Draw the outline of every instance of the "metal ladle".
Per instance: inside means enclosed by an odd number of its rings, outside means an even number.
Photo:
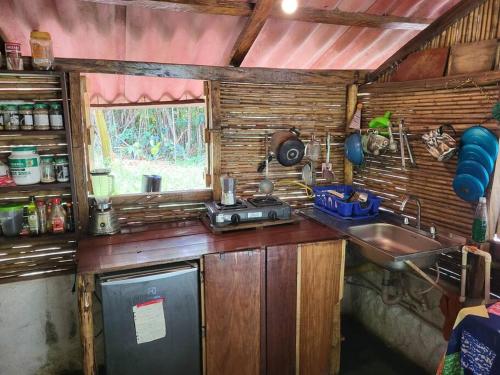
[[[265,164],[265,179],[260,182],[259,185],[259,192],[268,195],[272,194],[274,190],[274,185],[272,181],[268,179],[268,168],[269,160],[267,156],[268,154],[268,136],[266,133],[265,140],[265,153],[266,157]]]

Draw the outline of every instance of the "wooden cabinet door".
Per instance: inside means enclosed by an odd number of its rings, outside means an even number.
[[[344,241],[331,241],[299,245],[298,254],[298,274],[297,301],[298,305],[297,330],[297,363],[300,375],[327,375],[338,371],[338,359],[339,347],[334,351],[331,346],[339,345],[340,302],[342,294],[345,246]]]
[[[266,325],[267,345],[266,349],[267,375],[294,375],[296,371],[296,333],[297,299],[297,245],[289,245],[285,246],[268,247],[266,257]]]
[[[206,334],[206,375],[258,375],[261,370],[261,345],[266,341],[262,339],[261,331],[264,324],[261,314],[265,309],[262,299],[264,295],[263,280],[265,257],[265,250],[252,250],[219,254],[211,254],[204,257],[205,316]]]

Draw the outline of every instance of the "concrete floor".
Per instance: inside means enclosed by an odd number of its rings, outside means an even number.
[[[378,338],[364,328],[361,323],[349,316],[342,316],[342,334],[345,339],[342,343],[341,354],[341,364],[340,375],[427,375],[426,371],[408,360],[402,355],[389,348]]]

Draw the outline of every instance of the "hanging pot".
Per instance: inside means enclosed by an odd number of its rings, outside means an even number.
[[[291,166],[299,163],[304,156],[305,147],[303,143],[299,138],[300,134],[296,128],[292,128],[289,130],[275,132],[271,137],[270,153],[266,156],[269,163],[274,157],[282,166]],[[261,172],[265,169],[266,161],[264,161],[259,164],[258,171]]]

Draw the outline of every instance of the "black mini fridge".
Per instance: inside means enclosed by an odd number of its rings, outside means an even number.
[[[100,292],[102,300],[106,369],[106,375],[135,375],[140,374],[157,375],[201,375],[201,334],[199,292],[199,271],[197,265],[183,263],[164,268],[149,269],[139,271],[103,275],[99,278]]]

